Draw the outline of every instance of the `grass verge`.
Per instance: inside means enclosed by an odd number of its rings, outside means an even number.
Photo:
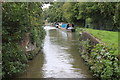
[[[81,56],[89,67],[89,69],[90,69],[92,73],[93,71],[93,76],[103,79],[109,80],[110,79],[117,80],[120,76],[120,70],[119,63],[120,65],[118,58],[118,32],[106,31],[102,30],[98,30],[86,28],[78,28],[76,29],[77,33],[85,32],[89,32],[90,33],[95,37],[99,39],[103,44],[99,43],[101,44],[91,45],[91,41],[89,40],[81,40],[80,43],[81,43],[80,50],[81,51],[80,54]]]
[[[102,42],[109,46],[113,47],[117,49],[118,49],[118,32],[108,31],[102,30],[98,30],[87,28],[77,28],[77,32],[86,31],[90,33],[95,37],[101,41]]]

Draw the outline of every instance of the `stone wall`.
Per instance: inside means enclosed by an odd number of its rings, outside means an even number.
[[[100,40],[99,40],[90,34],[91,33],[86,32],[82,32],[80,35],[80,37],[81,35],[80,40],[85,40],[83,41],[90,40],[92,44],[96,44],[101,43]]]

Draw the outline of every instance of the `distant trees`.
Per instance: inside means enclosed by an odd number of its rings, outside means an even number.
[[[44,11],[44,15],[46,15],[45,18],[46,19],[50,22],[60,22],[65,21],[65,18],[63,16],[62,5],[63,7],[64,2],[60,2],[62,3],[51,3],[51,7],[50,5],[49,9],[45,9]],[[47,16],[46,14],[47,12]]]
[[[52,3],[49,9],[45,10],[47,11],[47,15],[49,15],[45,18],[47,18],[49,22],[68,22],[73,23],[80,26],[80,27],[84,27],[87,26],[91,28],[97,29],[112,30],[117,31],[120,25],[119,21],[120,15],[120,3],[116,2],[65,2],[63,3]]]

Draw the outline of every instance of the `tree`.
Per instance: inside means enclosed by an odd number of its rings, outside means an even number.
[[[43,21],[42,15],[41,3],[27,3],[21,2],[16,3],[16,2],[11,3],[7,2],[9,3],[3,3],[3,7],[2,20],[3,18],[2,25],[2,50],[3,56],[2,54],[3,66],[3,75],[12,75],[17,73],[24,72],[27,64],[26,64],[29,59],[29,55],[27,55],[22,46],[20,46],[22,40],[25,35],[25,34],[29,33],[30,35],[30,42],[32,42],[32,44],[36,43],[37,47],[36,49],[40,49],[42,44],[42,40],[43,40],[45,34],[43,28],[42,29]],[[36,54],[32,55],[33,56]]]
[[[48,10],[48,21],[53,22],[64,22],[73,23],[80,26],[81,27],[86,27],[84,26],[89,25],[90,28],[99,29],[108,30],[112,30],[116,31],[118,30],[118,26],[120,26],[119,21],[119,10],[120,6],[119,8],[120,3],[114,2],[115,3],[111,2],[93,2],[95,3],[91,2],[66,2],[62,3],[52,3],[50,8]]]

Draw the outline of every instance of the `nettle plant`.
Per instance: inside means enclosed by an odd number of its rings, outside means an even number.
[[[90,69],[94,74],[94,76],[102,78],[112,78],[116,79],[115,78],[117,79],[120,75],[120,71],[118,58],[117,56],[119,55],[116,55],[117,49],[113,47],[108,46],[104,44],[100,44],[92,45],[90,41],[88,40],[84,41],[82,41],[82,44],[83,46],[86,51],[82,52],[81,54],[83,58],[87,63],[89,65]]]
[[[98,44],[91,50],[91,54],[92,58],[96,59],[95,60],[95,63],[100,66],[97,66],[97,68],[101,68],[101,70],[94,70],[95,73],[99,73],[99,75],[98,76],[102,78],[108,78],[117,77],[115,78],[119,77],[120,70],[119,69],[119,62],[117,56],[116,54],[115,56],[116,52],[117,49],[114,48],[103,44]],[[94,64],[93,65],[94,67]]]

